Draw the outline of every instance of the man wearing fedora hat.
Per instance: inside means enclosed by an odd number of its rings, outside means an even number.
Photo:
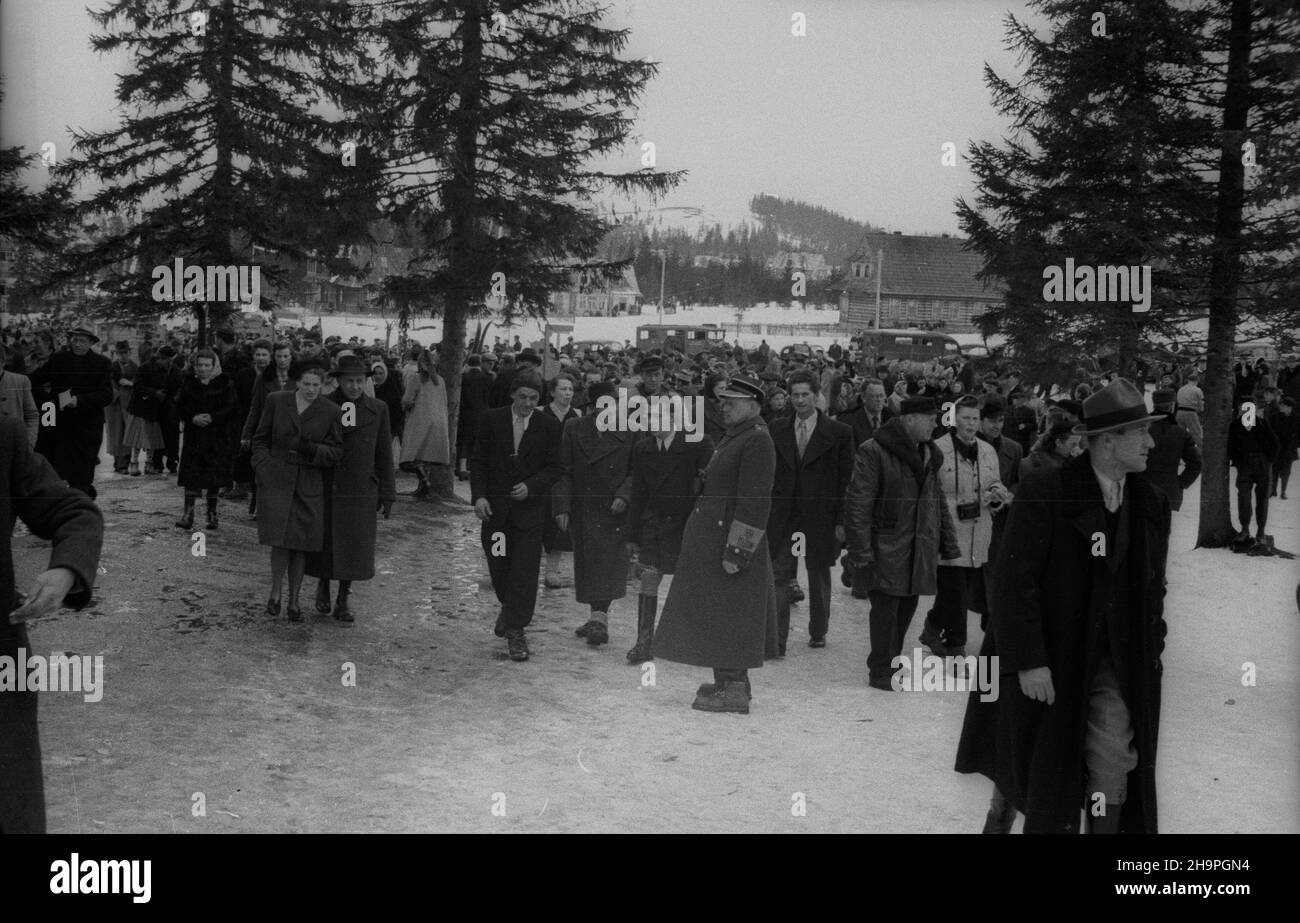
[[[977,693],[969,700],[955,769],[984,774],[996,784],[985,832],[1009,832],[1017,811],[1025,813],[1025,832],[1078,832],[1084,811],[1091,833],[1157,832],[1155,765],[1165,627],[1163,606],[1170,511],[1168,499],[1143,475],[1152,446],[1149,425],[1164,415],[1149,413],[1137,387],[1120,377],[1083,401],[1084,421],[1075,431],[1087,437],[1087,451],[1056,468],[1033,471],[1020,483],[993,577],[991,620],[980,656],[998,658],[1004,681],[999,699],[983,703]]]
[[[55,413],[55,425],[52,430],[53,454],[50,460],[58,474],[71,486],[83,491],[93,500],[97,495],[93,482],[103,436],[106,408],[113,399],[112,364],[110,358],[93,352],[91,347],[100,338],[86,327],[76,327],[68,333],[70,350],[55,353],[42,368],[32,374],[33,385],[48,390]]]
[[[777,654],[776,611],[772,570],[765,531],[770,511],[776,456],[767,426],[759,416],[764,395],[760,381],[753,375],[738,375],[720,389],[726,430],[705,470],[703,486],[685,526],[675,574],[653,642],[654,654],[661,659],[713,669],[714,681],[700,686],[692,708],[705,711],[749,714],[750,701],[748,669],[762,666],[765,658]]]

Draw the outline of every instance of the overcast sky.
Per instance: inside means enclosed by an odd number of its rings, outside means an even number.
[[[608,24],[632,30],[627,56],[657,60],[662,66],[641,100],[638,135],[655,143],[658,169],[691,171],[689,177],[662,205],[696,207],[727,225],[746,218],[749,197],[760,192],[801,200],[905,233],[957,233],[953,199],[972,192],[972,177],[961,159],[955,167],[940,166],[941,145],[951,140],[963,154],[969,139],[1000,139],[1006,124],[993,110],[981,73],[986,61],[1002,74],[1015,73],[1013,58],[1003,49],[1005,14],[1024,15],[1020,0],[610,0]],[[113,126],[114,74],[124,69],[126,58],[95,55],[87,45],[92,26],[84,8],[104,6],[93,0],[0,0],[0,63],[7,93],[0,119],[0,143],[39,152],[42,141],[55,141],[61,154],[69,149],[68,125],[98,131]],[[806,37],[791,35],[793,13],[806,15]],[[626,168],[639,168],[640,147],[630,148]],[[678,224],[682,212],[668,211],[665,221]]]

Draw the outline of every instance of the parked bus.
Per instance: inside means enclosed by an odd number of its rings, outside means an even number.
[[[867,329],[853,335],[860,340],[863,353],[875,357],[875,361],[907,360],[921,362],[929,362],[937,359],[956,358],[962,354],[961,346],[953,336],[942,332],[904,329]]]
[[[723,329],[713,325],[701,325],[697,326],[668,324],[660,325],[640,325],[636,331],[636,347],[645,353],[656,348],[666,350],[677,350],[687,355],[691,356],[725,343],[725,335]]]

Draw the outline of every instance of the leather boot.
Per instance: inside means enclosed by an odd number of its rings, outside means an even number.
[[[638,600],[638,615],[637,638],[635,645],[626,654],[628,662],[635,665],[653,660],[652,642],[657,612],[657,596],[639,595]]]
[[[218,516],[217,511],[219,500],[218,498],[207,498],[207,518],[206,527],[210,530],[219,530]]]
[[[1003,797],[1000,791],[996,790],[991,800],[982,834],[1010,834],[1018,812],[1012,804]]]
[[[192,529],[194,521],[195,511],[195,499],[192,497],[186,497],[185,502],[184,512],[180,520],[174,524],[178,527],[187,530]]]
[[[726,681],[720,690],[716,688],[712,694],[705,696],[698,696],[692,705],[693,709],[712,712],[722,712],[742,714],[749,714],[750,695],[745,681]]]

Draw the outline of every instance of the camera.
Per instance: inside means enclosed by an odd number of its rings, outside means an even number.
[[[959,521],[971,521],[979,518],[981,505],[979,501],[973,501],[966,503],[959,503],[956,508]]]

